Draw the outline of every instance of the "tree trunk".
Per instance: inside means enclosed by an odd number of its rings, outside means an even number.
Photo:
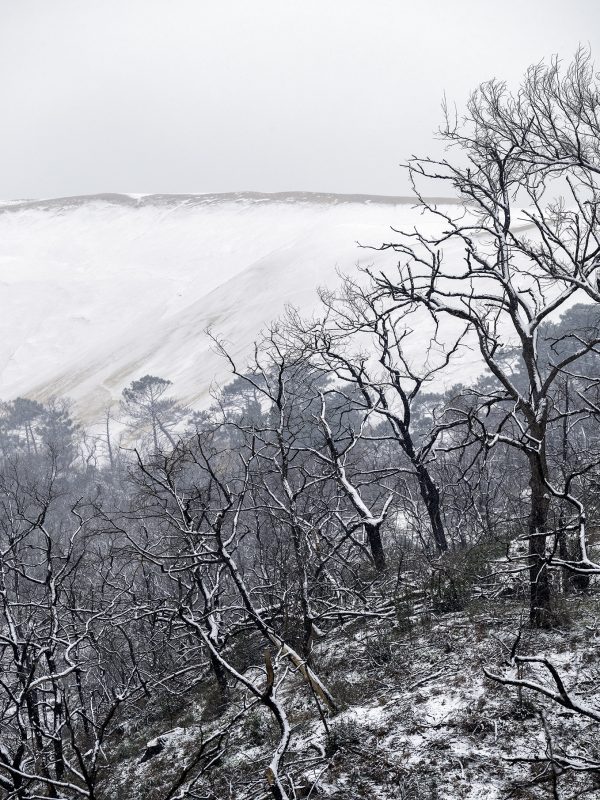
[[[551,597],[549,575],[545,556],[547,527],[550,504],[550,496],[544,481],[545,469],[544,456],[536,453],[529,456],[530,468],[530,484],[531,493],[530,510],[528,522],[529,552],[530,606],[530,621],[536,627],[548,627],[552,625]]]
[[[558,539],[558,546],[559,556],[562,561],[570,561],[570,555],[568,547],[567,535],[565,530],[566,520],[563,508],[561,508],[558,523],[559,528]],[[563,566],[562,571],[562,591],[564,595],[568,595],[571,588],[571,576],[569,570]]]
[[[381,524],[374,525],[365,522],[364,527],[367,538],[373,559],[377,571],[381,572],[385,570],[386,566],[385,556],[380,531]]]
[[[308,562],[308,555],[304,546],[302,530],[294,521],[291,526],[296,565],[297,578],[299,586],[300,602],[302,613],[303,632],[302,645],[302,654],[308,663],[310,663],[314,626],[311,608],[308,584],[308,576],[306,567]],[[295,517],[295,508],[292,506],[292,512]]]
[[[227,707],[229,698],[227,676],[221,664],[215,656],[211,652],[211,665],[218,685],[221,710]]]
[[[568,379],[565,375],[563,390],[565,395],[565,412],[562,422],[562,431],[561,452],[563,469],[566,470],[569,454],[568,445],[570,401],[569,386]],[[566,528],[566,517],[564,503],[561,503],[560,508],[558,524],[558,545],[560,559],[566,562],[570,560],[570,556]],[[562,569],[562,588],[563,594],[567,595],[571,587],[571,575],[568,569],[564,567]]]
[[[152,419],[152,433],[154,448],[154,453],[158,455],[159,449],[158,443],[157,426],[157,422],[155,417],[153,414]]]
[[[431,527],[433,539],[438,552],[442,553],[448,550],[448,546],[441,514],[441,505],[439,492],[428,471],[424,465],[420,464],[415,467],[421,495],[426,507]]]

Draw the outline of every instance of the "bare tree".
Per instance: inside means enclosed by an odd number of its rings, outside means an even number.
[[[0,476],[0,661],[3,671],[0,680],[0,784],[10,797],[26,800],[42,796],[60,798],[96,798],[106,766],[105,744],[122,710],[143,693],[141,676],[146,655],[131,643],[143,639],[131,602],[131,584],[113,552],[107,559],[107,542],[99,547],[89,537],[98,521],[94,508],[70,497],[68,482],[60,470],[60,458],[44,459],[37,473],[30,459],[4,462]]]
[[[552,622],[546,548],[551,501],[547,444],[552,391],[563,371],[599,346],[598,336],[583,338],[563,357],[551,362],[540,359],[538,337],[543,324],[556,318],[581,291],[595,298],[596,290],[592,277],[599,253],[596,220],[597,181],[591,159],[576,161],[563,155],[563,138],[578,135],[572,120],[558,116],[561,99],[556,93],[557,65],[530,73],[517,97],[509,95],[503,83],[487,83],[472,95],[464,123],[452,119],[447,111],[441,137],[462,153],[460,159],[412,159],[407,166],[422,210],[437,223],[437,233],[424,230],[404,231],[400,242],[382,245],[402,255],[397,276],[376,276],[381,293],[400,304],[420,305],[437,318],[452,317],[467,325],[473,333],[485,365],[498,382],[497,398],[507,403],[506,423],[489,434],[489,444],[501,442],[522,451],[529,469],[530,505],[528,528],[532,623],[543,626]],[[449,185],[462,201],[457,211],[427,202],[420,187],[427,180]],[[538,121],[525,128],[506,109],[526,109],[533,78],[536,82]],[[539,115],[543,115],[542,128],[549,137],[554,129],[555,159],[551,158],[551,147],[536,162],[533,157],[535,142],[528,144],[528,134],[540,136]],[[571,191],[572,208],[553,196],[553,175],[563,174]],[[569,91],[576,91],[575,78],[584,76],[580,54],[568,72]],[[503,359],[503,347],[510,342],[517,363]],[[592,97],[582,84],[578,90],[590,101]],[[514,379],[517,367],[523,383]]]
[[[437,339],[435,329],[421,330],[416,336],[407,308],[398,308],[395,302],[389,303],[373,284],[364,286],[347,279],[340,294],[321,293],[326,313],[319,321],[305,321],[292,312],[288,323],[292,336],[300,340],[317,366],[341,385],[335,389],[345,400],[348,407],[361,413],[373,423],[383,423],[383,429],[369,430],[368,437],[371,442],[391,440],[397,448],[402,460],[397,465],[397,472],[410,472],[415,478],[430,526],[430,533],[437,551],[443,554],[448,548],[448,538],[444,527],[441,495],[432,470],[436,445],[443,432],[462,423],[457,417],[450,422],[437,418],[430,430],[418,430],[414,418],[414,410],[425,388],[445,370],[460,346],[462,332],[453,332],[448,342],[443,344]],[[377,526],[370,525],[369,530],[374,537]]]

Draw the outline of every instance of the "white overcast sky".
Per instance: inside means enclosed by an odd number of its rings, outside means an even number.
[[[600,2],[596,0],[504,0],[495,3],[488,0],[269,0],[0,0],[0,199],[59,196],[103,192],[166,192],[279,191],[294,190],[404,194],[408,191],[398,163],[414,152],[427,153],[440,118],[440,101],[444,92],[460,106],[476,83],[494,76],[515,82],[527,65],[555,53],[568,60],[580,42],[589,46],[600,65]]]

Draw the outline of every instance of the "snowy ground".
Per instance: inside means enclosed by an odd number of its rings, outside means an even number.
[[[359,248],[357,242],[374,245],[394,239],[389,226],[411,228],[420,218],[408,199],[292,193],[279,195],[241,194],[219,195],[105,195],[0,204],[0,399],[23,395],[42,400],[55,393],[75,399],[80,417],[92,423],[130,381],[148,372],[173,380],[175,394],[194,406],[205,404],[211,384],[227,379],[227,367],[212,350],[203,330],[210,326],[229,342],[233,355],[243,361],[262,326],[280,314],[288,302],[308,312],[315,307],[317,286],[336,286],[339,271],[355,273],[358,265],[375,265],[394,269],[395,255]]]
[[[527,764],[519,760],[543,758],[548,750],[540,715],[543,711],[555,743],[577,754],[583,745],[597,751],[597,730],[557,705],[524,692],[522,696],[486,678],[482,669],[505,670],[509,651],[522,618],[522,608],[506,600],[469,606],[464,612],[426,616],[407,629],[406,620],[353,623],[320,647],[315,660],[319,672],[343,708],[329,719],[327,735],[299,676],[291,676],[283,693],[293,731],[292,745],[285,763],[294,764],[296,796],[340,800],[541,800],[553,797],[549,768],[541,763]],[[173,767],[182,768],[197,746],[202,730],[206,736],[215,723],[206,722],[203,700],[189,704],[179,723],[155,720],[152,736],[164,731],[165,751],[140,765],[149,730],[132,733],[114,774],[114,785],[131,793],[131,800],[148,800],[159,796],[173,778]],[[568,687],[597,707],[599,701],[596,621],[599,608],[599,597],[574,597],[568,602],[574,618],[561,629],[541,632],[524,627],[519,651],[522,655],[546,653],[560,670]],[[262,775],[278,739],[266,713],[252,712],[231,742],[227,755],[219,764],[211,798],[219,796],[219,786],[236,786],[227,797],[237,800],[265,800],[269,795]],[[559,800],[600,799],[600,783],[593,778],[570,774],[559,779]]]

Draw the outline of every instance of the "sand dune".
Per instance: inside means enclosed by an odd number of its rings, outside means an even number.
[[[105,195],[16,202],[0,205],[0,397],[7,399],[20,395],[43,399],[54,393],[72,397],[82,418],[95,419],[132,379],[148,372],[173,380],[176,394],[194,406],[205,403],[210,385],[227,379],[227,367],[212,350],[204,331],[210,325],[229,342],[233,353],[243,361],[260,329],[291,303],[308,312],[316,306],[318,286],[336,286],[339,271],[351,273],[368,264],[393,267],[394,255],[359,248],[357,242],[376,245],[393,237],[389,227],[412,226],[420,218],[408,198],[300,193],[278,194],[241,193],[220,195]]]

